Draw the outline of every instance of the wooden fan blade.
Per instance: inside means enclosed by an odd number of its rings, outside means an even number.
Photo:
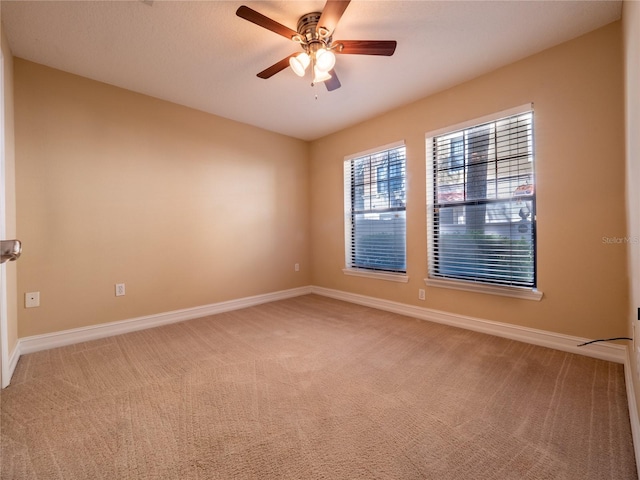
[[[327,0],[324,8],[322,12],[317,26],[326,28],[331,34],[335,29],[337,24],[350,2],[350,0]]]
[[[258,77],[265,79],[267,79],[283,70],[289,66],[289,59],[296,54],[295,53],[290,55],[257,74]]]
[[[335,53],[348,54],[375,55],[390,56],[394,54],[397,44],[395,40],[390,41],[382,40],[341,40],[332,42],[333,45],[342,44],[344,48],[336,48]]]
[[[329,73],[332,77],[324,82],[326,87],[328,91],[332,91],[337,89],[341,87],[341,84],[338,78],[334,69],[332,69]]]
[[[297,32],[273,20],[246,6],[241,6],[236,10],[236,15],[257,25],[290,39],[297,35]]]

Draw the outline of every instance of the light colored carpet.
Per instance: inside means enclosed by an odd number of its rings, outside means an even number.
[[[310,295],[158,328],[22,356],[11,385],[1,393],[2,479],[472,479],[636,479],[636,473],[622,365],[607,362],[418,320],[326,298]]]

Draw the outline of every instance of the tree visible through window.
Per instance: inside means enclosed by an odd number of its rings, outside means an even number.
[[[429,278],[454,279],[511,286],[536,287],[535,204],[533,138],[533,112],[528,111],[433,137],[428,139],[431,156],[427,161],[430,177],[428,182],[429,208]]]
[[[402,273],[406,272],[406,217],[405,204],[406,200],[405,181],[405,147],[403,145],[358,157],[345,161],[345,206],[347,234],[346,239],[346,263],[348,268],[355,268]]]
[[[459,136],[451,139],[450,146],[451,146],[450,151],[449,165],[453,172],[454,171],[459,170],[464,167],[464,141],[463,136]]]

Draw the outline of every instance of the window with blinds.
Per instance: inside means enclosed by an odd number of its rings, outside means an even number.
[[[434,279],[461,280],[498,285],[536,288],[536,228],[533,133],[533,110],[516,114],[427,138],[428,203],[429,277]]]
[[[344,166],[345,190],[345,247],[347,268],[353,268],[384,272],[406,273],[406,185],[405,148],[404,144],[395,144],[368,154],[362,154],[346,160]]]

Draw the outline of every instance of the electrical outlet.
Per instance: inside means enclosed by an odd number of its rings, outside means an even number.
[[[40,306],[40,299],[39,292],[30,292],[25,294],[25,308],[29,308],[38,307]]]
[[[294,265],[294,269],[297,273],[300,269],[300,267],[299,263],[295,263]]]
[[[123,283],[118,283],[120,284],[115,284],[115,296],[124,296],[125,294],[125,284]]]
[[[425,300],[425,290],[423,289],[419,289],[419,300]]]

